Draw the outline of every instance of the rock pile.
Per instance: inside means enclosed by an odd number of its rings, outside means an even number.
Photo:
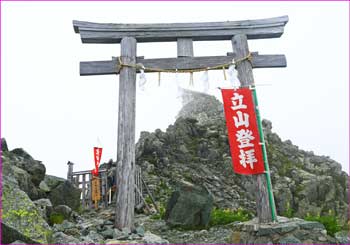
[[[235,174],[232,170],[232,165],[222,105],[215,97],[199,93],[184,91],[184,99],[185,103],[174,124],[169,126],[165,132],[158,129],[153,133],[142,132],[136,147],[136,158],[143,171],[144,176],[157,201],[162,205],[166,205],[168,199],[176,187],[176,181],[181,180],[205,186],[210,191],[214,198],[214,207],[235,209],[243,208],[255,214],[255,186],[252,177]],[[341,170],[341,165],[328,157],[316,155],[312,152],[303,151],[289,141],[282,141],[278,135],[272,132],[272,123],[263,119],[264,134],[266,141],[274,193],[278,214],[286,216],[294,216],[302,218],[308,214],[317,215],[327,215],[331,210],[344,224],[349,218],[347,213],[349,189],[347,183],[349,176]]]
[[[241,223],[239,222],[233,225],[233,231],[228,242],[235,244],[333,244],[340,243],[341,241],[328,235],[327,232],[322,224],[317,222],[307,221],[297,218],[293,218],[289,219],[284,217],[278,217],[278,222],[269,224],[258,224],[257,219]]]
[[[52,230],[48,223],[54,216],[58,217],[67,218],[62,211],[64,209],[77,210],[80,206],[80,191],[64,179],[52,176],[45,175],[46,170],[45,166],[41,162],[34,159],[27,152],[20,148],[9,151],[5,139],[1,139],[2,150],[1,152],[3,177],[2,182],[3,191],[2,196],[2,203],[3,213],[1,223],[3,230],[2,243],[10,243],[16,240],[21,240],[28,243],[50,243],[52,236]]]

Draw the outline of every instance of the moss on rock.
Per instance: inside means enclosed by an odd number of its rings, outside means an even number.
[[[2,221],[3,225],[7,227],[9,232],[3,233],[3,243],[11,243],[19,238],[23,240],[23,238],[28,241],[33,241],[36,243],[50,243],[51,239],[52,232],[49,226],[40,214],[35,205],[29,198],[26,193],[21,190],[16,186],[4,179],[3,184],[3,193],[2,200],[3,210]]]

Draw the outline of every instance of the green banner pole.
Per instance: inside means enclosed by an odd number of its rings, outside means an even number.
[[[264,137],[260,115],[258,104],[257,96],[256,94],[256,90],[254,86],[249,87],[252,91],[254,101],[258,127],[259,131],[263,154],[264,163],[267,185],[269,200],[271,211],[272,219],[273,221],[277,221],[275,206],[273,194],[269,167],[265,142]]]

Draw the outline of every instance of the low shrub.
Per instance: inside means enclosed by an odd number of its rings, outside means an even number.
[[[234,210],[228,209],[220,209],[214,208],[211,213],[211,216],[209,225],[211,226],[228,224],[237,221],[247,221],[251,219],[252,218],[252,214],[245,210],[241,209]]]
[[[62,214],[54,213],[50,215],[49,220],[49,221],[51,225],[55,224],[59,224],[63,223],[64,219],[64,216]]]
[[[316,216],[309,214],[307,214],[307,215],[304,219],[308,221],[316,221],[322,223],[325,227],[329,235],[334,236],[334,234],[342,229],[342,225],[339,222],[336,216],[332,214],[327,215],[323,216],[317,215]]]

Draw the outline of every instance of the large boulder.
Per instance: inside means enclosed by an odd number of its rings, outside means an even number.
[[[77,210],[80,208],[81,204],[80,199],[80,195],[81,193],[79,189],[74,186],[70,182],[65,180],[64,182],[56,181],[60,182],[56,187],[51,189],[51,191],[48,195],[48,197],[54,206],[62,205],[66,205],[73,209],[73,210]],[[54,186],[54,185],[49,184],[50,188]]]
[[[2,204],[3,212],[1,224],[2,226],[2,243],[10,243],[19,240],[29,243],[51,243],[51,236],[52,232],[49,226],[43,218],[35,205],[24,191],[20,190],[14,181],[10,181],[6,176],[3,180],[3,189]]]
[[[165,219],[168,225],[171,226],[187,228],[193,228],[206,227],[209,223],[210,219],[210,215],[213,205],[213,197],[209,191],[205,187],[201,186],[196,186],[188,182],[183,181],[178,183],[176,190],[172,194],[168,202],[165,215]]]

